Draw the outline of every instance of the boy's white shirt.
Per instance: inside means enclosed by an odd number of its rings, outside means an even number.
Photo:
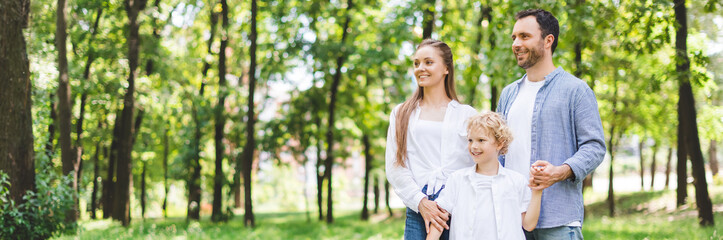
[[[498,165],[498,174],[494,176],[491,188],[494,217],[486,216],[476,217],[482,208],[491,207],[482,205],[480,194],[489,193],[485,191],[479,191],[473,187],[472,179],[476,166],[462,169],[453,173],[447,182],[445,189],[436,200],[439,206],[451,213],[450,239],[489,239],[493,234],[475,231],[483,222],[475,221],[481,219],[494,219],[497,239],[524,239],[521,213],[526,212],[531,198],[531,191],[528,186],[528,180],[518,173]]]
[[[441,159],[431,159],[423,154],[419,154],[421,147],[412,130],[418,121],[421,110],[418,105],[410,115],[407,133],[407,156],[406,167],[402,167],[395,164],[397,150],[395,132],[396,127],[395,118],[400,105],[396,106],[390,115],[385,157],[385,163],[386,175],[396,194],[401,198],[405,205],[414,211],[419,212],[418,208],[419,202],[427,196],[421,192],[423,186],[428,185],[426,194],[431,194],[441,188],[446,182],[451,173],[457,170],[475,165],[467,150],[467,139],[466,120],[478,112],[469,105],[463,105],[453,99],[447,106],[442,126],[442,136],[440,150]]]

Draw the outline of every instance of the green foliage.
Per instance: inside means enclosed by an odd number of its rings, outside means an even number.
[[[73,208],[73,202],[72,179],[71,175],[60,177],[56,174],[52,172],[42,172],[36,175],[37,192],[28,191],[22,198],[25,202],[18,204],[9,198],[9,182],[7,174],[0,171],[0,226],[0,239],[46,239],[60,234],[74,231],[77,226],[75,222],[69,223],[65,222],[65,212]]]

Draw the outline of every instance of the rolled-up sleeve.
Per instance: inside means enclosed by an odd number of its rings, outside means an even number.
[[[577,182],[581,181],[602,162],[605,154],[606,148],[604,141],[604,132],[602,126],[597,103],[594,93],[590,88],[582,88],[575,99],[574,122],[574,126],[576,133],[576,139],[578,147],[578,151],[571,157],[567,159],[564,163],[570,166],[574,175],[573,181]]]

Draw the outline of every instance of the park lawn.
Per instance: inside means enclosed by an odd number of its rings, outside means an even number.
[[[359,221],[359,211],[336,211],[335,222],[331,225],[318,221],[318,216],[312,215],[311,221],[307,221],[305,213],[260,213],[256,215],[257,228],[253,230],[243,227],[243,216],[240,215],[225,223],[213,224],[208,218],[204,218],[199,222],[186,223],[185,218],[153,219],[146,219],[144,223],[134,219],[130,229],[123,228],[119,223],[108,220],[81,221],[81,228],[76,236],[65,235],[56,239],[196,239],[401,239],[403,234],[403,217],[400,208],[394,216],[389,219],[388,214],[372,216],[370,221]]]
[[[65,235],[56,239],[240,239],[401,239],[403,234],[404,218],[402,213],[403,209],[395,209],[395,215],[391,218],[386,213],[372,216],[369,221],[359,221],[359,211],[336,211],[334,224],[328,224],[318,221],[314,213],[308,222],[305,213],[257,213],[257,228],[252,230],[243,226],[243,216],[239,215],[225,223],[214,224],[207,218],[187,224],[184,218],[134,220],[130,228],[124,228],[116,222],[105,220],[82,221],[77,235]],[[583,233],[586,239],[723,239],[723,186],[710,186],[711,198],[714,205],[716,226],[703,228],[698,225],[694,199],[694,190],[689,195],[689,202],[681,208],[675,208],[675,192],[671,190],[618,194],[616,198],[616,217],[608,217],[609,211],[604,198],[597,196],[585,196],[597,201],[587,203],[587,215],[583,228]]]

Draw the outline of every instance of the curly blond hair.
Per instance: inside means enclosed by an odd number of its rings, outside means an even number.
[[[467,130],[469,136],[471,130],[476,129],[482,129],[488,133],[493,134],[496,142],[502,147],[499,152],[500,155],[506,154],[509,146],[513,139],[512,133],[505,121],[500,114],[494,112],[488,111],[483,111],[481,113],[471,117],[468,119]]]

